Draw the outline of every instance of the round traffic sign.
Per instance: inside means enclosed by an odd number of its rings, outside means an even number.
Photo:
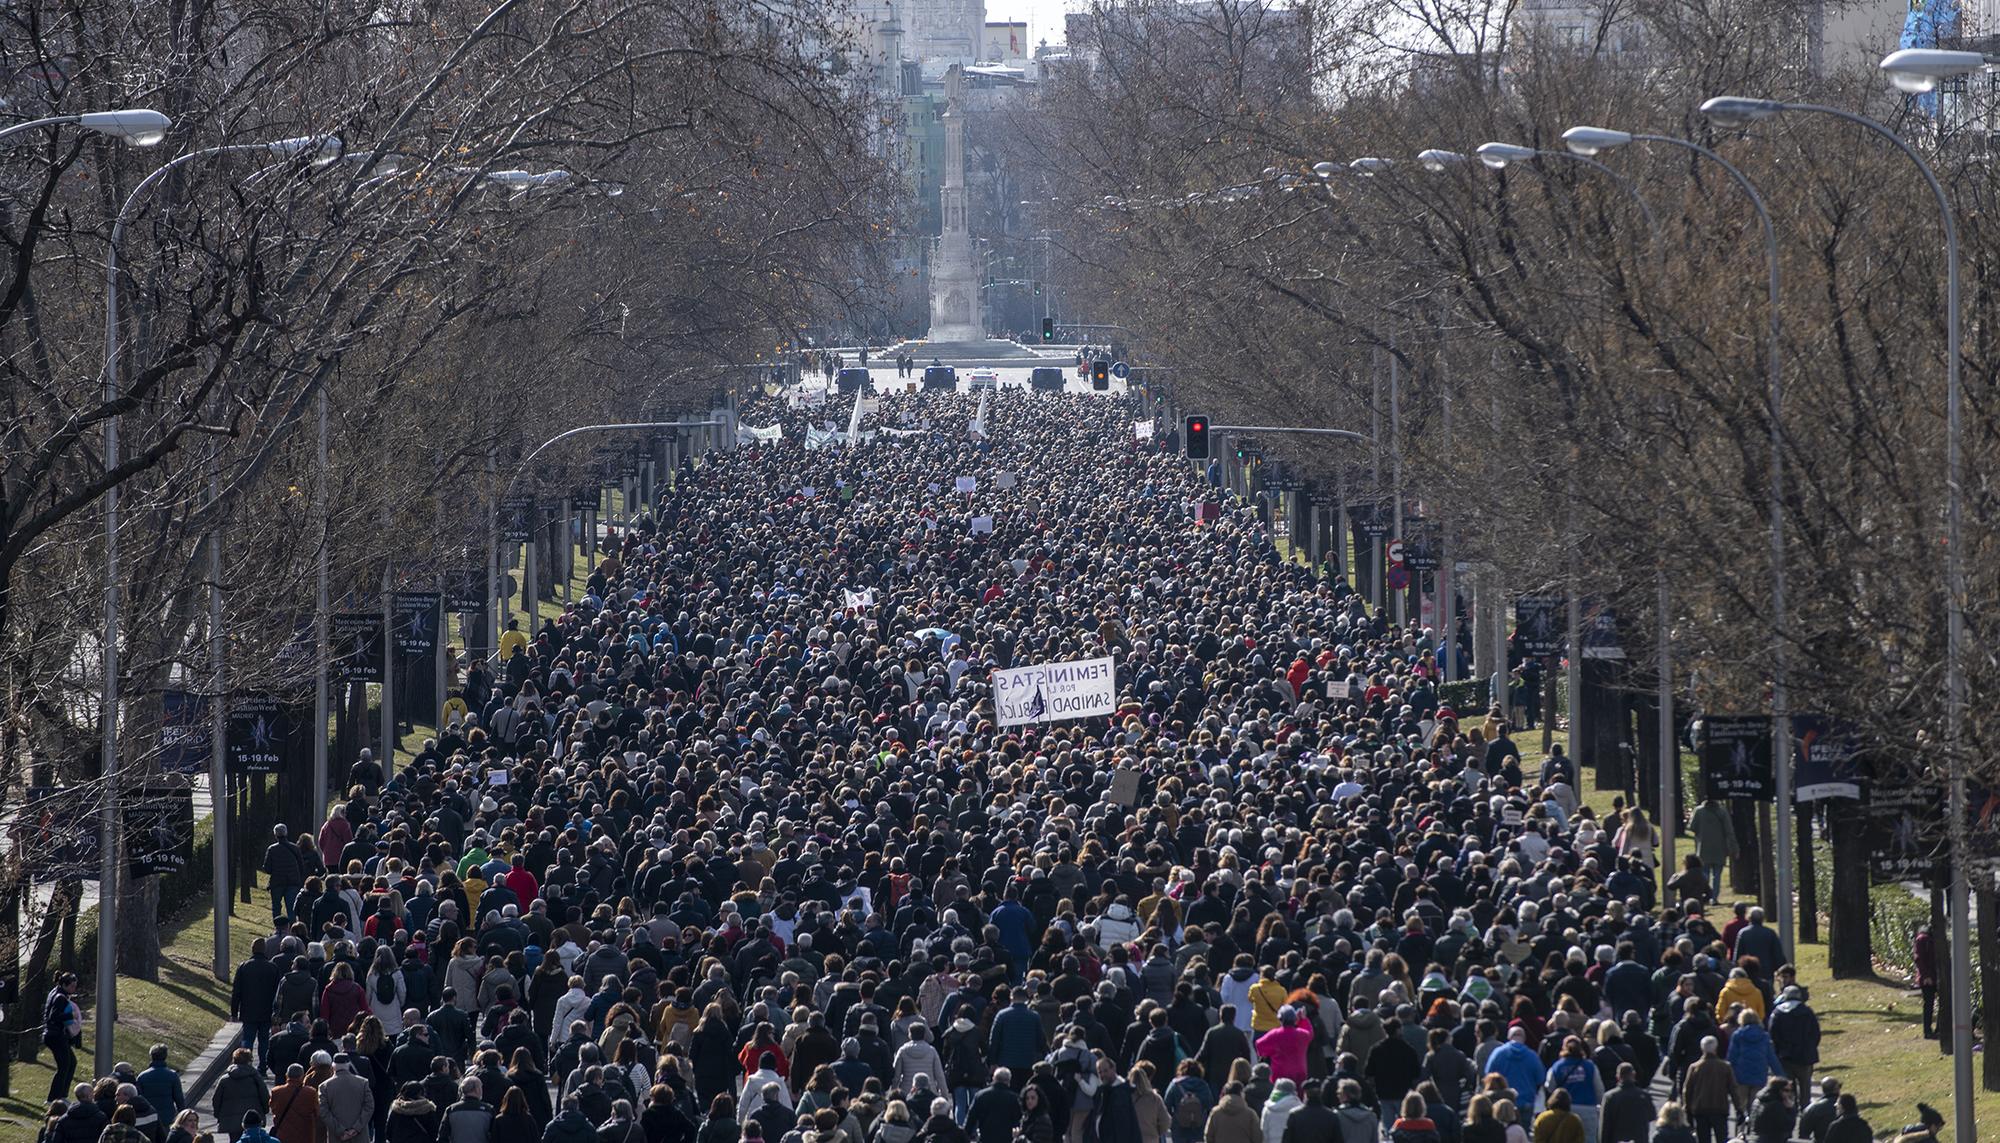
[[[1392,539],[1385,545],[1386,558],[1391,565],[1402,565],[1405,561],[1405,542],[1400,539]]]
[[[1386,578],[1387,586],[1392,589],[1400,590],[1409,586],[1411,574],[1407,566],[1398,563],[1392,565],[1387,569]]]
[[[1129,370],[1127,364],[1122,361],[1116,361],[1111,367],[1111,372],[1114,377],[1120,380],[1125,380],[1128,376]]]

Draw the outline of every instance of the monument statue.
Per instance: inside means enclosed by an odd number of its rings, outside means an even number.
[[[967,221],[965,174],[963,84],[962,66],[954,64],[946,73],[946,105],[943,114],[945,145],[941,199],[942,230],[931,265],[929,341],[936,343],[983,341],[986,337],[981,293]]]

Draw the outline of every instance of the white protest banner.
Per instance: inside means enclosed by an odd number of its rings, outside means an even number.
[[[994,529],[994,518],[989,515],[972,517],[970,524],[970,535],[991,534]]]
[[[1012,489],[1016,483],[1016,477],[1010,472],[999,472],[995,478],[995,485],[998,489],[1005,490]]]
[[[844,591],[845,607],[858,610],[874,606],[875,602],[875,594],[873,588],[866,588],[859,591],[849,590]]]
[[[1004,727],[1112,714],[1116,709],[1115,667],[1110,657],[996,670],[990,675],[998,725]]]
[[[975,492],[977,488],[977,481],[975,477],[969,476],[960,476],[955,479],[954,487],[956,492],[963,494],[969,494]]]
[[[815,486],[803,486],[800,490],[800,494],[803,498],[810,499],[817,497],[817,491]]]
[[[829,430],[816,427],[809,427],[806,431],[805,443],[807,450],[816,450],[831,447],[837,443],[837,434]]]
[[[1150,421],[1140,421],[1133,424],[1134,435],[1136,440],[1151,440],[1154,435],[1154,424]]]
[[[737,431],[737,440],[740,445],[748,446],[761,443],[773,443],[782,439],[783,433],[781,424],[762,428],[746,425],[739,425]]]

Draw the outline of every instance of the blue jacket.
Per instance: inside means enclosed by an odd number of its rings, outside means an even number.
[[[1762,1024],[1740,1026],[1730,1036],[1727,1055],[1736,1082],[1754,1089],[1761,1088],[1773,1073],[1783,1072],[1783,1068],[1774,1050],[1770,1034]]]
[[[155,1110],[163,1124],[169,1124],[187,1105],[180,1074],[163,1064],[154,1064],[138,1074],[134,1082],[140,1093]]]
[[[1486,1072],[1499,1074],[1517,1094],[1519,1107],[1530,1110],[1537,1104],[1545,1070],[1538,1055],[1524,1044],[1509,1041],[1491,1053],[1486,1064]]]
[[[1014,1070],[1016,1075],[1024,1075],[1045,1053],[1044,1032],[1041,1016],[1024,1004],[1017,1001],[994,1015],[988,1045],[988,1063],[996,1067],[1004,1066]]]
[[[1015,957],[1024,960],[1031,956],[1033,952],[1029,930],[1034,920],[1033,913],[1017,901],[1008,900],[1003,902],[992,911],[989,919],[999,930],[1002,946]]]
[[[1652,973],[1636,960],[1616,962],[1606,973],[1602,990],[1604,999],[1621,1019],[1628,1011],[1648,1012],[1653,1004],[1651,979]]]

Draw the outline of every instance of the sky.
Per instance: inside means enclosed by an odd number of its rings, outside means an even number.
[[[986,18],[989,22],[1004,22],[1026,20],[1029,24],[1028,44],[1031,49],[1045,38],[1053,45],[1062,43],[1064,10],[1081,8],[1081,0],[985,0]]]

